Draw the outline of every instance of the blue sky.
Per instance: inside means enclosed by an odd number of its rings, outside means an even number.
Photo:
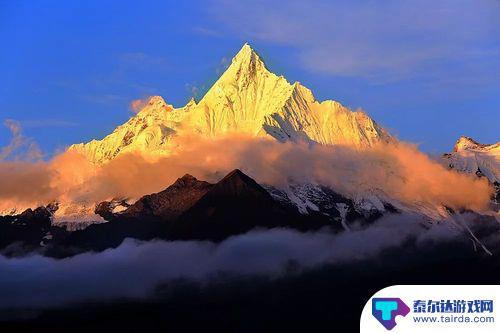
[[[132,116],[129,105],[132,100],[158,94],[175,106],[181,106],[195,93],[199,97],[217,78],[226,63],[247,40],[262,56],[271,70],[287,77],[289,81],[299,81],[313,90],[318,99],[334,99],[354,109],[360,107],[399,138],[420,144],[423,150],[431,153],[448,152],[462,133],[483,142],[499,141],[500,107],[500,2],[495,0],[397,1],[288,1],[286,5],[277,1],[123,1],[0,1],[0,38],[3,47],[0,56],[0,120],[15,119],[21,123],[25,135],[33,138],[48,157],[69,144],[102,137]],[[0,146],[7,145],[10,136],[6,127],[0,129]]]

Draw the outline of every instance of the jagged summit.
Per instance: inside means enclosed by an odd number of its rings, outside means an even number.
[[[161,107],[167,106],[167,105],[163,97],[159,96],[151,96],[149,99],[148,104],[151,105],[155,105]]]
[[[478,143],[478,142],[471,138],[467,136],[461,136],[456,142],[454,148],[454,152],[456,152],[468,149],[474,149],[487,147],[488,145]]]
[[[132,219],[146,219],[156,217],[156,218],[171,219],[177,218],[180,214],[189,208],[203,196],[206,194],[213,185],[207,182],[198,180],[192,175],[186,174],[164,190],[160,192],[144,196],[125,210],[119,216]]]
[[[443,155],[443,159],[448,167],[456,170],[462,172],[474,174],[486,177],[491,183],[496,184],[500,183],[500,142],[493,144],[482,144],[467,136],[461,136],[456,142],[452,153]]]
[[[271,198],[268,192],[254,180],[239,169],[235,169],[229,173],[212,188],[211,193],[215,195],[222,195],[222,196],[230,194],[233,195],[242,195],[240,194],[255,196],[257,195],[266,197],[267,198]]]
[[[187,104],[186,103],[185,109],[189,109],[191,107],[196,106],[197,103],[194,97],[191,97]]]
[[[223,73],[218,81],[227,83],[230,82],[234,82],[240,80],[245,80],[259,79],[258,76],[262,76],[267,77],[272,74],[267,68],[263,60],[253,48],[247,43],[245,43],[238,53],[233,58],[230,64],[224,73]]]
[[[242,55],[247,55],[256,54],[256,52],[251,46],[248,42],[245,42],[241,48],[238,52],[234,57],[235,58]]]
[[[226,179],[234,177],[243,178],[247,179],[246,178],[250,179],[250,177],[249,177],[245,174],[239,169],[234,169],[226,175],[223,179]]]
[[[192,184],[198,182],[198,179],[195,177],[189,174],[185,174],[185,175],[175,181],[173,185],[182,186],[189,185],[187,184]]]
[[[262,60],[255,50],[248,44],[250,43],[245,43],[235,56],[233,57],[232,62],[238,64],[238,63],[255,64],[263,64]]]
[[[177,180],[196,180],[196,177],[192,176],[193,175],[186,173],[188,174],[186,174]]]
[[[198,103],[192,98],[184,107],[174,108],[159,96],[153,96],[141,111],[103,140],[94,140],[86,144],[73,145],[68,149],[82,153],[93,163],[104,163],[122,153],[138,151],[161,155],[170,154],[177,146],[170,144],[176,135],[197,134],[208,137],[215,137],[232,133],[247,134],[259,137],[271,137],[282,142],[304,140],[327,145],[336,144],[344,144],[359,147],[370,146],[380,141],[389,141],[393,138],[382,128],[363,112],[353,112],[339,103],[331,100],[318,102],[311,91],[298,82],[291,84],[282,76],[278,76],[268,70],[259,55],[246,43],[232,60],[231,64]]]
[[[265,198],[270,198],[269,193],[253,179],[237,168],[229,173],[221,180],[214,186],[213,192],[219,195],[227,195],[229,192],[232,195],[238,195],[243,194],[247,195],[252,194],[253,196],[257,195],[267,197]]]

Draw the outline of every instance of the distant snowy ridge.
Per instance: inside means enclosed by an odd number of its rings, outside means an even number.
[[[453,153],[445,154],[444,153],[443,158],[448,167],[458,171],[486,177],[493,184],[500,183],[500,142],[488,145],[479,143],[469,137],[463,136],[456,141]]]

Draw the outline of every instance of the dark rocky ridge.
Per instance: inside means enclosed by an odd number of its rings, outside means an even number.
[[[108,220],[107,223],[93,224],[82,230],[70,231],[51,225],[51,211],[55,207],[39,208],[34,211],[29,210],[17,216],[0,217],[0,250],[15,242],[22,243],[28,252],[35,250],[49,256],[65,257],[88,251],[102,251],[106,249],[118,247],[127,237],[146,241],[154,239],[175,240],[208,240],[218,242],[234,235],[245,233],[253,229],[291,228],[301,231],[311,231],[326,227],[336,232],[348,229],[353,220],[367,224],[382,216],[383,212],[376,211],[360,212],[352,200],[344,197],[328,188],[312,187],[306,191],[299,189],[314,209],[307,208],[306,214],[301,213],[285,192],[268,187],[265,189],[254,180],[239,170],[234,170],[217,183],[213,184],[198,180],[190,175],[185,175],[161,192],[146,195],[123,211],[114,213],[112,202],[103,202],[96,207],[96,212]],[[399,213],[394,207],[383,204],[387,213]]]
[[[210,190],[213,185],[207,182],[198,180],[193,176],[186,174],[163,191],[149,195],[144,196],[120,214],[120,218],[156,219],[171,220],[176,219],[184,212],[191,207],[204,195]]]
[[[264,228],[289,227],[301,230],[313,230],[331,224],[327,218],[322,216],[303,216],[295,209],[283,206],[273,199],[269,193],[260,185],[241,171],[237,169],[230,173],[215,185],[189,209],[184,212],[170,227],[168,236],[174,239],[207,239],[215,241],[220,241],[232,235],[244,233],[258,227]]]
[[[50,208],[40,207],[34,210],[30,209],[25,210],[23,213],[11,216],[0,216],[0,249],[2,249],[13,243],[18,243],[27,250],[32,250],[37,248],[51,228],[51,213]]]
[[[185,175],[163,191],[143,197],[120,213],[112,213],[112,203],[104,202],[96,206],[96,212],[108,220],[108,223],[94,224],[84,229],[71,232],[56,230],[53,238],[43,249],[44,254],[57,257],[65,257],[87,251],[99,251],[119,246],[126,237],[141,240],[161,239],[170,240],[202,240],[221,241],[230,236],[244,233],[256,228],[267,228],[284,227],[293,228],[303,231],[314,230],[327,226],[341,230],[340,224],[333,224],[329,216],[317,213],[306,215],[300,214],[296,208],[284,205],[277,201],[259,184],[239,170],[234,170],[217,183],[213,184],[198,180],[190,175]]]
[[[97,205],[95,212],[110,222],[90,225],[86,229],[71,231],[50,225],[51,213],[57,207],[40,208],[36,210],[39,221],[46,221],[40,224],[33,222],[31,210],[20,215],[2,218],[0,227],[6,230],[0,238],[0,250],[14,242],[29,243],[28,251],[36,250],[50,256],[65,257],[87,251],[100,251],[119,246],[126,237],[145,241],[153,239],[178,240],[209,240],[219,242],[230,236],[244,233],[257,228],[269,229],[278,227],[291,228],[301,231],[309,231],[327,227],[335,231],[341,231],[349,228],[348,224],[354,221],[369,223],[383,214],[377,211],[360,213],[354,202],[326,187],[313,187],[306,189],[296,189],[315,207],[304,212],[283,191],[269,187],[263,187],[240,170],[235,169],[214,185],[189,175],[184,175],[163,191],[144,196],[131,205],[121,203],[126,209],[120,212],[114,212],[115,202],[103,202]],[[388,209],[389,214],[396,212]]]

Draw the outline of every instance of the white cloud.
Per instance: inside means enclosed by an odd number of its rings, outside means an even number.
[[[444,62],[444,68],[448,60],[477,62],[486,57],[498,57],[498,46],[500,46],[500,2],[488,0],[394,1],[354,1],[350,2],[328,1],[288,1],[285,6],[280,2],[252,1],[235,1],[215,0],[211,11],[212,15],[230,31],[244,39],[261,40],[296,47],[303,66],[314,71],[339,75],[359,76],[378,81],[397,80],[420,74],[424,71],[431,69],[436,62]]]
[[[22,131],[21,123],[15,120],[11,119],[5,119],[4,124],[8,129],[11,133],[12,137],[8,145],[0,148],[0,162],[8,160],[40,161],[43,155],[36,142],[31,138],[24,135]]]

